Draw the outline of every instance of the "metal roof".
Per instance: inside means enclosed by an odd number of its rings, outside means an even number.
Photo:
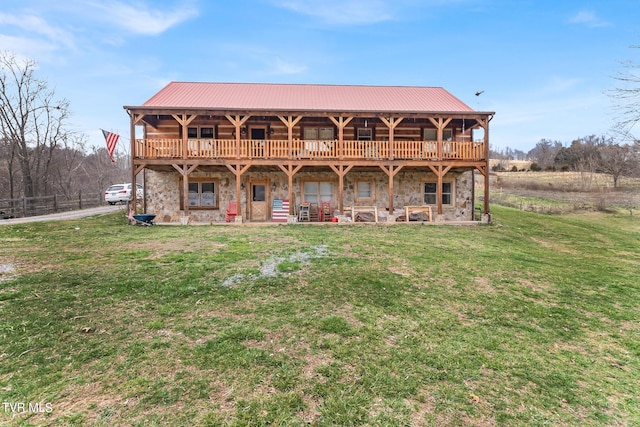
[[[274,111],[317,111],[340,112],[398,112],[413,113],[436,112],[473,112],[474,110],[441,87],[328,85],[308,84],[217,83],[209,82],[171,82],[138,108],[152,108],[201,109],[226,111],[241,110]]]

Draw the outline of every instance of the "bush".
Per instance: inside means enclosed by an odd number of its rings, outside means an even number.
[[[538,172],[542,170],[542,168],[540,166],[537,162],[532,162],[530,166],[530,170],[534,172]]]

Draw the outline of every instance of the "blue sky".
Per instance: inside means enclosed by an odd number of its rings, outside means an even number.
[[[580,136],[608,134],[617,116],[607,92],[620,85],[613,77],[624,71],[622,61],[640,62],[640,50],[630,47],[640,45],[640,0],[577,1],[569,0],[508,1],[502,0],[245,0],[223,1],[191,0],[21,0],[0,0],[0,48],[34,60],[39,64],[38,76],[48,81],[58,95],[71,101],[71,128],[87,134],[91,145],[105,144],[100,127],[122,134],[121,150],[128,145],[129,119],[122,105],[140,105],[170,81],[197,81],[442,86],[476,110],[497,112],[490,127],[491,145],[498,149],[507,147],[529,151],[542,137],[567,143]]]

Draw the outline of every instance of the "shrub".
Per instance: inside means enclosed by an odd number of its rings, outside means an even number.
[[[540,166],[537,162],[532,162],[530,166],[530,170],[534,172],[538,172],[542,170],[542,168]]]

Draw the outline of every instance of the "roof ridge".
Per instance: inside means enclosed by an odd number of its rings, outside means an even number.
[[[289,83],[267,82],[225,82],[203,81],[172,81],[168,84],[195,84],[218,85],[252,85],[275,86],[311,86],[334,87],[362,87],[385,88],[425,88],[442,89],[447,90],[442,86],[430,86],[408,85],[403,85],[399,84],[391,85],[365,84],[347,84],[325,83]]]

